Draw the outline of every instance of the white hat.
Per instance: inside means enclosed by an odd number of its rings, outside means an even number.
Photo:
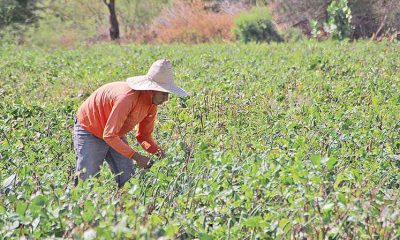
[[[170,61],[166,59],[160,59],[153,63],[146,75],[131,77],[126,80],[129,86],[130,87],[135,90],[153,90],[165,92],[174,93],[183,97],[188,96],[187,92],[181,88],[177,86],[174,82],[174,77],[172,67],[172,65]]]

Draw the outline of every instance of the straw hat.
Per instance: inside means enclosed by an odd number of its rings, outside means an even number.
[[[129,86],[130,87],[135,90],[153,90],[165,92],[174,93],[183,97],[188,96],[187,92],[181,88],[177,86],[174,82],[174,76],[172,68],[172,65],[170,61],[166,59],[160,59],[153,63],[146,75],[131,77],[126,80]]]

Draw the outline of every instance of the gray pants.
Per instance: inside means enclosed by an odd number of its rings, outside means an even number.
[[[100,167],[106,159],[106,161],[115,175],[115,179],[119,187],[120,187],[134,175],[134,169],[133,160],[124,157],[107,144],[103,139],[98,138],[81,127],[75,117],[74,136],[74,147],[76,159],[76,170],[80,179],[85,180],[92,176],[96,176],[100,170]],[[75,184],[77,184],[79,178],[75,178]],[[121,139],[127,143],[126,137]]]

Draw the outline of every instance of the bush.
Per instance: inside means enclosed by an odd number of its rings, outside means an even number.
[[[271,14],[267,8],[254,8],[247,12],[240,14],[238,18],[235,19],[233,31],[236,39],[246,42],[254,41],[257,42],[270,42],[272,41],[279,42],[283,41],[282,37],[278,33],[272,21]]]
[[[280,32],[280,34],[286,43],[287,42],[295,42],[303,40],[303,35],[300,29],[294,28],[295,27],[290,27]]]

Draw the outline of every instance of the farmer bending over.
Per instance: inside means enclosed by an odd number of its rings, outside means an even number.
[[[146,151],[159,157],[164,157],[164,151],[156,144],[151,135],[152,134],[157,113],[157,106],[168,100],[168,94],[173,93],[183,96],[187,96],[186,92],[174,84],[172,66],[169,60],[164,59],[154,62],[146,75],[128,78],[126,82],[114,82],[106,84],[98,89],[82,104],[77,113],[74,129],[74,148],[76,156],[76,173],[80,179],[84,180],[98,173],[105,159],[114,173],[119,188],[133,176],[134,168],[132,158],[142,168],[150,168],[153,163],[151,159],[136,152],[128,145],[126,134],[138,124],[138,130],[136,134],[136,139]],[[76,185],[79,178],[75,178]]]

